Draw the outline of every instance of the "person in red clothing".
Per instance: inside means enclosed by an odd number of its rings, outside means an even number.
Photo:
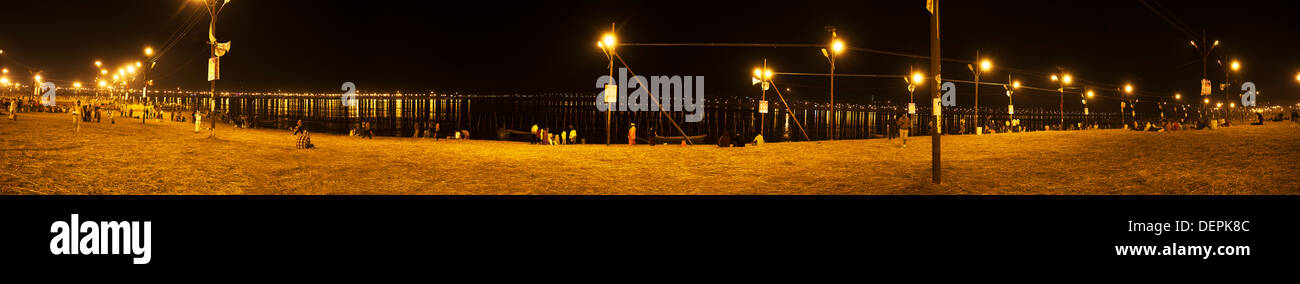
[[[636,141],[636,130],[635,123],[630,123],[630,126],[628,132],[628,145],[635,145]]]

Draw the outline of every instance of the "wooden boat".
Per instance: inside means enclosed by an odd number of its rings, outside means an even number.
[[[699,144],[704,142],[708,135],[706,133],[705,135],[685,136],[654,136],[656,143],[666,143],[675,144],[680,142],[689,138],[692,144]]]

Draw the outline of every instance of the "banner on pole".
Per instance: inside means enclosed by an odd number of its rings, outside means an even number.
[[[215,81],[220,79],[219,66],[219,57],[214,56],[209,59],[208,63],[208,67],[207,80],[210,81]]]
[[[768,101],[764,100],[760,100],[759,103],[758,108],[758,112],[764,114],[768,113]]]
[[[618,90],[617,85],[607,84],[605,85],[604,98],[604,102],[609,103],[613,103],[617,102],[617,98]]]

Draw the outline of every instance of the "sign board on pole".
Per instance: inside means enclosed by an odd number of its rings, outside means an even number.
[[[219,57],[211,57],[208,63],[208,70],[207,77],[208,81],[214,81],[220,79],[219,66]]]
[[[1084,108],[1084,114],[1087,115],[1089,114],[1089,110],[1088,108]]]
[[[760,100],[759,102],[758,111],[759,113],[763,113],[764,114],[768,113],[768,101],[764,100]]]
[[[617,98],[618,90],[617,85],[607,84],[605,85],[604,98],[604,102],[609,103],[613,103],[617,102]]]
[[[1008,108],[1008,114],[1014,114],[1014,105],[1009,105]]]
[[[932,107],[932,111],[933,115],[938,116],[940,116],[942,112],[941,99],[939,98],[934,98],[933,100]]]
[[[935,128],[937,133],[942,134],[942,119],[938,119],[942,114],[942,103],[941,98],[932,98],[932,113],[936,118],[937,124]]]
[[[1201,84],[1201,92],[1200,92],[1202,96],[1207,96],[1211,94],[1212,90],[1211,84],[1210,80],[1206,79],[1202,79]]]
[[[765,90],[763,91],[769,90],[770,86],[769,82],[764,81],[763,83],[762,81],[762,90]]]
[[[916,107],[915,103],[909,103],[908,108],[908,113],[914,115],[916,114]]]

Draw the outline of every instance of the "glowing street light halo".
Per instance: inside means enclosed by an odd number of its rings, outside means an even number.
[[[844,52],[845,46],[844,42],[840,39],[836,38],[832,41],[831,46],[831,50],[836,56]]]

